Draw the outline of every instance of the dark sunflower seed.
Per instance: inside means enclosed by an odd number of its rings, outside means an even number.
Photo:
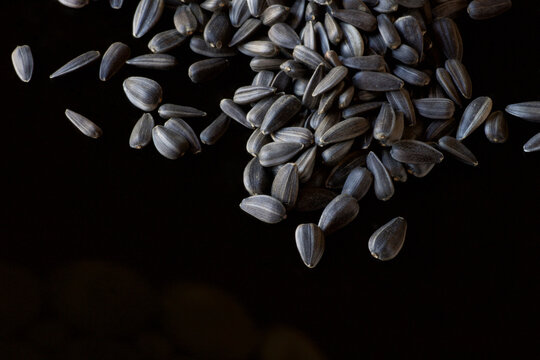
[[[291,159],[302,150],[304,145],[297,143],[273,142],[265,145],[260,149],[258,156],[262,166],[269,167],[279,165],[285,163]]]
[[[394,25],[402,39],[404,43],[408,44],[410,46],[415,49],[420,56],[423,54],[423,48],[424,42],[422,30],[418,21],[415,17],[408,15],[398,18],[394,23]]]
[[[323,115],[323,116],[316,128],[314,135],[315,142],[317,145],[321,143],[321,138],[326,132],[340,121],[340,116],[339,112],[335,111],[331,111]]]
[[[375,231],[371,236],[368,242],[368,249],[373,257],[380,260],[385,261],[395,258],[403,246],[405,239],[407,227],[407,223],[405,219],[401,217],[396,217]]]
[[[332,107],[335,101],[338,97],[339,95],[342,91],[345,85],[345,81],[341,81],[337,86],[332,89],[328,92],[325,92],[321,97],[319,103],[318,109],[318,113],[322,114],[328,112]]]
[[[325,240],[323,231],[315,224],[309,223],[311,224],[301,224],[296,228],[295,237],[296,245],[302,260],[308,268],[313,268],[317,266],[324,252],[325,246]]]
[[[356,217],[358,215],[359,209],[358,203],[356,199],[346,194],[341,194],[337,196],[326,206],[321,215],[318,225],[326,235],[330,234],[342,228],[352,222]]]
[[[265,194],[268,190],[270,183],[270,179],[268,174],[265,168],[261,166],[258,159],[254,157],[249,161],[244,170],[243,175],[243,180],[244,186],[247,192],[251,195],[261,195]]]
[[[344,22],[354,26],[359,29],[365,31],[370,32],[375,30],[377,26],[377,20],[372,14],[365,12],[361,10],[353,9],[339,9],[334,11],[332,15],[336,18]]]
[[[110,4],[111,8],[116,9],[120,9],[122,7],[123,3],[124,0],[110,0]]]
[[[176,118],[185,118],[200,117],[204,117],[207,115],[206,112],[200,110],[192,107],[180,105],[170,104],[163,104],[158,108],[158,113],[161,118],[167,119],[175,117]]]
[[[152,136],[153,142],[158,152],[166,158],[172,160],[174,160],[184,155],[184,153],[188,150],[190,146],[187,140],[181,135],[172,130],[168,129],[160,125],[158,125],[153,128],[152,132]]]
[[[327,130],[320,138],[318,142],[318,146],[323,146],[334,143],[344,141],[358,137],[370,129],[370,122],[366,119],[362,117],[352,117],[339,122]]]
[[[24,82],[29,82],[32,77],[34,66],[34,62],[32,54],[31,49],[28,45],[22,45],[24,46],[19,46],[13,51],[11,56],[13,65],[16,73],[19,78]]]
[[[52,79],[61,76],[74,71],[87,65],[93,62],[98,59],[101,55],[99,51],[89,51],[73,59],[56,71],[49,77]]]
[[[416,109],[420,115],[430,119],[447,119],[451,118],[454,114],[455,108],[454,103],[450,99],[442,98],[425,98],[421,99],[417,99],[413,101],[414,105]]]
[[[298,173],[300,183],[305,183],[310,180],[314,170],[317,151],[316,146],[312,146],[303,152],[298,158],[295,162],[298,167]]]
[[[231,118],[242,125],[248,128],[254,128],[254,126],[248,122],[246,118],[246,114],[242,108],[230,99],[221,99],[220,106],[221,110]]]
[[[432,8],[432,13],[434,18],[450,17],[454,17],[460,12],[466,8],[468,4],[466,0],[448,0]]]
[[[235,92],[233,99],[234,102],[241,105],[252,103],[275,94],[276,89],[275,87],[263,86],[256,86],[248,85],[250,86],[245,86],[238,88]]]
[[[381,14],[377,16],[378,29],[385,43],[390,49],[394,49],[398,48],[401,44],[401,39],[394,25],[390,19],[387,14]]]
[[[512,115],[520,118],[526,120],[534,122],[540,122],[540,101],[531,101],[527,102],[519,103],[508,105],[505,109],[506,112]]]
[[[425,86],[429,84],[430,80],[429,75],[425,72],[408,66],[402,65],[396,65],[393,72],[396,76],[400,78],[407,83],[412,85],[419,86]]]
[[[250,62],[250,67],[252,70],[257,72],[267,70],[272,71],[276,70],[279,71],[280,69],[280,65],[285,61],[287,60],[283,59],[277,58],[272,58],[254,57]]]
[[[81,8],[89,4],[89,0],[58,0],[58,2],[67,7],[74,8],[76,9]]]
[[[416,116],[413,104],[411,100],[409,92],[405,88],[397,91],[386,92],[386,96],[388,101],[394,109],[403,113],[406,120],[408,120],[408,125],[412,126],[416,124]]]
[[[306,146],[310,145],[314,142],[313,134],[310,130],[302,127],[285,127],[271,134],[272,139],[277,142],[297,142]]]
[[[138,5],[133,19],[132,29],[132,33],[135,38],[139,38],[145,35],[159,20],[163,12],[164,6],[164,0],[141,0]]]
[[[493,143],[505,143],[508,138],[508,127],[507,122],[502,111],[495,111],[487,118],[485,124],[484,128],[485,134],[489,141]]]
[[[381,160],[383,164],[386,168],[391,177],[395,181],[406,182],[407,178],[407,172],[403,164],[392,157],[389,150],[382,150]]]
[[[390,151],[391,155],[394,159],[403,163],[412,164],[423,164],[440,163],[444,158],[443,154],[431,146],[423,142],[416,140],[402,140],[393,144]]]
[[[288,76],[295,79],[300,78],[305,78],[308,73],[308,69],[301,63],[297,61],[293,60],[287,60],[280,65],[280,69]]]
[[[262,22],[258,19],[250,18],[244,22],[242,26],[235,32],[229,44],[230,48],[252,37],[259,29],[262,25]]]
[[[250,18],[250,14],[248,5],[246,0],[231,0],[231,7],[229,11],[229,15],[231,23],[234,27],[239,27],[244,24],[247,19]]]
[[[379,0],[377,4],[373,9],[381,13],[391,13],[395,12],[398,8],[398,1],[396,0]]]
[[[271,26],[277,23],[281,23],[285,21],[289,13],[290,8],[286,6],[279,4],[271,5],[264,10],[260,16],[261,20],[265,26]]]
[[[142,68],[162,70],[169,70],[177,65],[177,61],[175,57],[171,55],[165,54],[146,54],[127,60],[126,64]]]
[[[246,144],[246,151],[253,156],[257,156],[261,148],[272,141],[271,137],[268,135],[264,135],[259,129],[255,129],[249,138]]]
[[[387,170],[376,154],[371,151],[367,157],[366,163],[369,170],[373,175],[374,185],[374,189],[376,197],[380,200],[384,201],[388,200],[393,196],[394,192],[394,185],[391,177]]]
[[[464,139],[468,136],[476,129],[486,120],[490,113],[492,108],[492,100],[488,97],[478,97],[469,104],[464,111],[460,122],[458,128],[456,138],[460,141]]]
[[[209,59],[201,60],[191,64],[188,70],[188,75],[193,83],[200,83],[209,81],[214,79],[227,69],[229,65],[229,61],[224,58],[211,58]]]
[[[270,71],[264,71],[258,72],[254,77],[251,85],[256,86],[270,86],[271,83],[274,77],[274,73]]]
[[[248,56],[254,57],[258,56],[265,57],[273,57],[277,55],[279,51],[279,49],[275,44],[270,41],[260,40],[256,40],[248,42],[238,45],[237,47],[239,51]]]
[[[345,119],[348,118],[360,115],[379,109],[385,102],[377,101],[373,101],[371,102],[366,102],[361,104],[357,104],[350,106],[343,110],[342,115]]]
[[[103,133],[101,128],[84,116],[73,111],[66,108],[65,115],[77,129],[83,134],[89,137],[96,139],[100,137]]]
[[[324,65],[321,64],[316,68],[311,77],[306,87],[304,94],[302,98],[302,104],[309,109],[313,109],[317,107],[320,97],[318,96],[313,96],[313,92],[316,87],[322,79],[324,75],[323,70],[324,72]]]
[[[327,177],[325,181],[325,185],[327,188],[336,189],[342,188],[348,176],[353,169],[359,166],[366,166],[366,154],[363,152],[356,151],[350,153],[335,166]]]
[[[391,54],[393,58],[407,65],[416,65],[420,60],[418,52],[410,46],[406,44],[402,44],[397,48],[391,51]]]
[[[446,69],[442,68],[436,68],[436,76],[438,83],[442,88],[448,97],[453,101],[460,106],[462,105],[461,99],[459,94],[450,75]],[[438,87],[434,87],[435,90],[438,90]],[[434,96],[437,97],[439,96]]]
[[[314,28],[313,21],[308,21],[301,32],[302,36],[302,41],[303,45],[315,51],[317,51],[317,41]]]
[[[207,0],[205,1],[204,1],[200,4],[201,8],[211,12],[214,12],[229,5],[229,1],[227,0]]]
[[[279,97],[279,95],[276,95],[259,100],[251,109],[247,114],[246,117],[247,122],[249,123],[254,127],[260,127],[268,110],[271,106]]]
[[[302,103],[293,95],[282,95],[272,104],[265,115],[264,119],[261,126],[261,131],[265,134],[269,134],[281,128],[295,115],[300,111]]]
[[[293,208],[296,202],[298,194],[299,186],[298,169],[296,164],[292,163],[288,163],[280,168],[273,181],[271,189],[271,196],[281,201],[286,208]]]
[[[196,31],[198,27],[198,23],[197,19],[194,15],[189,6],[184,5],[177,7],[174,17],[174,24],[177,31],[183,36],[190,36]]]
[[[202,36],[198,35],[191,36],[190,44],[190,48],[194,53],[205,56],[210,57],[228,57],[235,56],[236,54],[235,50],[231,48],[222,46],[221,48],[212,47],[206,43]]]
[[[141,110],[149,112],[155,110],[162,101],[162,88],[156,81],[142,77],[128,77],[123,83],[123,88],[126,95],[130,102]]]
[[[346,156],[349,152],[354,142],[354,139],[351,139],[333,144],[324,150],[321,155],[323,164],[330,166],[334,166]]]
[[[211,47],[220,48],[225,44],[228,44],[231,36],[231,26],[229,18],[227,12],[223,11],[215,11],[209,21],[208,21],[204,27],[203,36],[205,40]]]
[[[344,109],[348,107],[352,101],[354,97],[355,93],[355,89],[353,85],[352,85],[348,87],[339,95],[338,100],[338,108],[340,109]]]
[[[422,178],[424,177],[431,172],[435,165],[434,163],[430,164],[406,164],[407,170],[408,173],[418,178]]]
[[[540,133],[538,133],[535,135],[526,142],[523,146],[523,151],[526,152],[533,152],[540,151]]]
[[[225,113],[221,113],[217,118],[200,133],[200,138],[201,142],[207,145],[212,145],[216,143],[226,132],[230,124],[230,119]]]
[[[395,91],[401,89],[405,83],[401,79],[391,74],[379,72],[361,71],[354,75],[352,80],[354,85],[360,90],[377,91]]]
[[[328,36],[329,41],[334,45],[336,45],[340,43],[343,37],[343,32],[341,28],[333,16],[329,13],[325,13],[324,24],[325,29]]]
[[[495,17],[509,10],[512,6],[512,0],[474,0],[469,3],[467,9],[468,14],[472,19],[479,20],[489,19],[490,18]]]
[[[126,45],[120,42],[114,42],[108,49],[103,56],[99,72],[99,77],[101,81],[106,81],[116,74],[126,62],[129,58],[131,54],[130,48]]]
[[[148,144],[152,139],[152,130],[154,126],[154,120],[151,114],[145,113],[136,123],[132,131],[129,139],[129,143],[130,147],[136,149],[140,149]]]
[[[259,220],[271,224],[278,223],[286,218],[286,209],[279,200],[267,195],[256,195],[243,199],[240,205],[241,209]]]
[[[350,52],[350,56],[358,57],[364,55],[365,46],[363,38],[358,29],[352,25],[345,23],[341,23],[340,25],[343,31],[344,41],[342,41],[342,46],[346,46]]]
[[[187,38],[179,33],[175,28],[170,30],[164,31],[157,34],[150,40],[148,44],[148,48],[154,53],[162,53],[167,52],[181,45]]]
[[[452,80],[463,96],[464,98],[469,99],[472,97],[472,82],[470,77],[465,67],[459,60],[455,59],[450,59],[445,62],[445,67],[448,72],[452,78]]]
[[[346,77],[348,73],[348,69],[344,66],[339,66],[331,69],[327,75],[321,80],[314,90],[312,96],[317,96],[330,90],[338,84]]]
[[[322,63],[326,68],[330,68],[330,65],[326,61],[320,54],[309,48],[303,45],[297,45],[294,49],[292,54],[295,60],[305,64],[308,68],[315,69]]]
[[[171,118],[164,123],[164,127],[173,131],[178,134],[183,136],[187,141],[189,143],[191,152],[195,154],[201,152],[201,145],[199,140],[196,134],[189,124],[186,123],[183,119],[177,118]]]
[[[266,1],[262,0],[247,0],[247,3],[250,14],[254,17],[259,17],[264,9],[266,4]]]
[[[297,34],[292,27],[285,23],[275,23],[268,31],[268,36],[273,43],[283,48],[290,49],[294,49],[296,45],[301,44],[300,39]]]
[[[364,167],[358,166],[351,171],[348,176],[343,186],[342,193],[354,197],[358,201],[362,199],[367,193],[371,187],[373,180],[373,176],[371,172]]]
[[[458,160],[468,165],[477,166],[478,162],[476,158],[472,152],[464,145],[456,139],[450,136],[445,136],[438,140],[438,144],[440,148],[451,155]]]

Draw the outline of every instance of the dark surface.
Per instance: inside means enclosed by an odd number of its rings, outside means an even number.
[[[537,125],[509,116],[510,138],[507,144],[493,145],[486,140],[482,128],[465,141],[481,163],[476,169],[448,159],[424,179],[413,179],[396,187],[396,194],[387,204],[376,200],[372,192],[361,201],[359,218],[350,226],[327,239],[327,250],[317,269],[309,270],[301,263],[294,242],[294,230],[299,222],[317,222],[318,215],[290,215],[287,221],[271,227],[244,214],[237,206],[243,197],[242,170],[250,157],[244,150],[249,132],[234,123],[218,144],[173,162],[161,157],[152,146],[137,151],[128,147],[129,133],[142,112],[130,105],[122,90],[122,80],[131,75],[149,76],[163,85],[165,102],[196,106],[209,112],[209,119],[187,119],[200,132],[218,113],[218,99],[232,96],[233,87],[248,83],[252,75],[244,60],[235,60],[226,75],[204,86],[190,84],[186,67],[195,59],[186,45],[172,52],[180,59],[180,66],[170,73],[126,67],[106,84],[98,80],[99,61],[81,71],[50,81],[47,76],[74,56],[94,48],[103,53],[111,42],[122,41],[131,46],[133,55],[147,53],[146,44],[155,32],[172,28],[172,13],[167,10],[158,27],[140,41],[131,37],[131,21],[136,1],[127,1],[123,9],[115,12],[103,0],[77,12],[50,1],[2,1],[0,10],[3,39],[0,60],[2,78],[3,180],[0,264],[0,358],[116,358],[184,359],[180,355],[191,352],[194,359],[235,357],[234,351],[263,340],[265,331],[279,325],[300,330],[330,359],[391,357],[400,358],[448,357],[472,353],[478,358],[493,358],[504,353],[537,351],[540,314],[539,155],[522,153],[522,144],[539,130]],[[491,95],[497,110],[509,103],[540,99],[539,7],[536,1],[516,1],[512,11],[498,18],[482,22],[465,19],[458,20],[465,44],[464,62],[473,78],[474,96]],[[405,247],[394,261],[383,263],[370,257],[366,240],[376,228],[397,215],[405,217],[409,225]],[[241,320],[227,300],[203,291],[193,297],[201,312],[175,298],[170,289],[180,283],[219,289],[235,299],[250,319]],[[22,43],[31,45],[36,65],[32,81],[27,85],[17,79],[10,61],[11,50]],[[63,115],[66,107],[90,117],[105,131],[97,142],[78,133]],[[246,331],[240,321],[253,322],[258,332]],[[153,356],[144,356],[147,343],[154,344]],[[297,355],[290,358],[318,359],[315,355]],[[144,334],[155,336],[145,342]]]

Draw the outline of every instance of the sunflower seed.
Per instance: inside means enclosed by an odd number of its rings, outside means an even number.
[[[334,166],[346,156],[349,152],[354,142],[354,139],[351,139],[333,144],[324,150],[321,155],[323,164],[330,166]]]
[[[296,228],[295,235],[296,245],[302,260],[308,268],[313,268],[317,266],[324,252],[325,246],[324,232],[315,224],[309,223],[311,224],[301,224]]]
[[[417,51],[413,48],[406,44],[402,44],[397,48],[391,51],[391,54],[393,58],[407,65],[416,65],[419,61],[419,55]]]
[[[231,26],[229,18],[227,12],[219,10],[219,11],[214,12],[212,16],[205,26],[204,28],[203,35],[204,39],[211,47],[220,48],[225,44],[228,44],[231,36]]]
[[[158,108],[158,113],[161,118],[168,119],[175,117],[176,118],[206,117],[207,113],[195,108],[186,106],[171,104],[163,104]]]
[[[185,137],[178,133],[161,125],[158,125],[153,128],[152,132],[152,136],[153,142],[155,146],[159,153],[168,159],[174,160],[184,155],[184,153],[191,147]]]
[[[489,141],[493,143],[505,143],[508,138],[508,127],[507,122],[502,111],[494,111],[487,119],[484,128],[485,134]]]
[[[311,69],[316,69],[322,63],[326,68],[330,68],[330,65],[326,61],[320,54],[309,48],[303,45],[297,45],[294,49],[292,54],[295,60],[300,62],[304,64]]]
[[[368,102],[360,104],[357,104],[350,106],[343,110],[342,115],[345,119],[348,118],[367,113],[368,112],[376,110],[380,108],[384,103],[385,102],[378,101],[374,101],[372,102]]]
[[[376,197],[380,200],[384,201],[388,200],[393,196],[394,192],[394,185],[391,177],[387,170],[376,154],[371,151],[368,155],[366,163],[368,168],[373,175],[374,183],[374,189]]]
[[[396,65],[393,72],[396,76],[400,78],[407,83],[412,85],[419,86],[425,86],[429,84],[430,80],[429,75],[425,72],[408,66],[402,65]]]
[[[391,155],[394,159],[403,163],[412,164],[423,164],[440,163],[444,158],[443,154],[431,146],[423,142],[416,140],[402,140],[393,144],[390,151]]]
[[[356,151],[350,153],[344,158],[332,169],[330,173],[327,177],[324,184],[327,188],[336,189],[342,188],[347,178],[347,177],[354,168],[360,166],[366,166],[366,155],[364,152]]]
[[[295,115],[301,110],[301,102],[293,95],[281,95],[270,107],[265,116],[261,126],[261,131],[265,134],[269,134],[277,130],[283,126]]]
[[[348,107],[351,103],[354,97],[355,93],[355,89],[353,85],[352,85],[348,87],[339,95],[338,100],[338,108],[340,109],[344,109]]]
[[[252,133],[248,140],[246,144],[246,151],[253,156],[257,156],[263,146],[271,142],[271,137],[267,135],[262,134],[261,129],[255,129]]]
[[[186,123],[183,119],[177,118],[171,118],[164,123],[164,127],[173,131],[178,134],[183,136],[187,141],[189,143],[191,152],[195,154],[201,152],[201,145],[199,140],[196,134],[189,124]]]
[[[398,8],[398,1],[396,0],[379,0],[377,4],[373,9],[381,13],[390,13],[395,12]]]
[[[280,65],[280,69],[288,76],[295,79],[300,78],[305,78],[308,73],[308,69],[301,63],[297,61],[293,60],[287,60]]]
[[[127,97],[133,105],[144,111],[154,111],[162,100],[162,88],[156,81],[142,77],[128,77],[123,83],[123,88]]]
[[[286,127],[282,128],[271,134],[272,139],[277,142],[296,142],[301,144],[305,146],[310,146],[313,142],[313,133],[308,129],[300,127]]]
[[[231,48],[222,46],[221,48],[212,47],[205,42],[202,36],[198,35],[191,36],[190,44],[190,48],[194,53],[205,56],[210,57],[228,57],[235,56],[236,54],[235,50]]]
[[[314,135],[315,142],[318,146],[321,142],[321,138],[326,132],[340,121],[340,116],[339,112],[335,111],[331,111],[323,115],[323,116],[316,128]]]
[[[472,152],[464,145],[459,141],[453,137],[449,136],[445,136],[438,140],[438,144],[440,148],[451,155],[458,160],[468,165],[477,166],[478,162],[476,158]]]
[[[406,164],[407,170],[408,173],[418,178],[422,178],[429,174],[435,165],[434,163],[430,164]]]
[[[279,49],[275,44],[270,41],[260,40],[255,40],[241,44],[237,47],[239,51],[248,56],[254,57],[258,56],[265,57],[272,57],[278,55]]]
[[[298,194],[299,184],[297,164],[289,163],[281,167],[277,173],[272,184],[271,191],[271,196],[281,201],[286,208],[294,208]]]
[[[246,114],[242,108],[230,99],[222,99],[220,103],[220,107],[223,112],[228,116],[242,125],[248,128],[254,128],[254,126],[248,122],[246,118]]]
[[[171,55],[165,54],[146,54],[127,60],[126,64],[142,68],[154,69],[159,70],[169,70],[177,65],[177,61],[175,57]]]
[[[173,20],[174,20],[174,24],[177,31],[183,36],[188,36],[193,34],[197,30],[198,24],[197,18],[196,18],[188,5],[182,5],[177,8],[175,12]]]
[[[403,113],[406,120],[408,120],[408,125],[412,126],[416,124],[416,116],[413,104],[411,100],[409,92],[405,88],[397,91],[386,92],[386,96],[388,101],[394,109]]]
[[[423,48],[424,42],[422,30],[418,21],[415,17],[408,15],[398,18],[394,23],[395,27],[403,41],[405,43],[415,49],[420,56],[423,54]]]
[[[281,23],[285,21],[289,13],[290,8],[279,4],[274,4],[276,5],[271,5],[264,10],[260,16],[261,20],[265,26],[271,26],[277,23]]]
[[[249,18],[251,19],[246,20],[242,26],[235,32],[229,44],[230,47],[234,46],[248,39],[257,32],[260,27],[262,26],[262,22],[258,19]]]
[[[201,83],[209,81],[214,79],[222,73],[227,69],[229,65],[229,61],[224,58],[211,58],[198,61],[190,65],[188,71],[188,75],[193,83]]]
[[[355,138],[369,130],[370,124],[368,120],[362,117],[352,117],[339,122],[331,127],[323,134],[318,142],[317,142],[319,146],[325,146],[326,144],[330,144],[347,140]]]
[[[24,82],[29,82],[32,77],[34,66],[34,62],[32,54],[31,49],[27,44],[22,46],[18,46],[12,53],[12,61],[15,71],[20,79]]]
[[[139,38],[145,35],[159,20],[163,12],[164,6],[164,0],[141,0],[138,5],[133,19],[133,29],[132,33],[135,38]]]
[[[50,76],[51,79],[61,76],[74,71],[87,65],[98,59],[101,55],[99,51],[89,51],[73,59],[60,68],[51,75]]]
[[[249,8],[246,0],[231,0],[231,7],[229,11],[229,15],[231,23],[234,27],[241,27],[250,16]]]
[[[326,206],[321,215],[318,225],[326,235],[330,234],[344,227],[354,220],[358,214],[359,210],[358,202],[352,196],[345,194],[341,194],[337,196]]]
[[[102,59],[99,72],[99,77],[101,81],[106,81],[108,80],[117,73],[130,57],[131,52],[130,48],[126,45],[120,42],[114,42],[108,49],[105,53]]]
[[[265,70],[265,71],[258,72],[254,77],[251,85],[256,86],[270,86],[271,83],[274,77],[274,73],[270,71]]]
[[[454,114],[455,108],[454,103],[450,99],[442,98],[425,98],[421,99],[417,99],[413,101],[414,105],[416,109],[420,115],[430,119],[447,119],[451,118]]]
[[[331,69],[327,75],[323,78],[315,88],[313,92],[312,96],[317,96],[330,90],[338,84],[346,77],[348,73],[348,69],[344,66],[339,66]]]
[[[214,12],[229,5],[229,1],[225,0],[206,0],[200,4],[201,8],[211,12]]]
[[[436,141],[443,136],[448,135],[454,131],[457,125],[455,120],[456,119],[452,118],[447,120],[434,121],[430,122],[430,123],[426,129],[425,133],[425,137],[426,141]]]
[[[389,150],[383,150],[381,156],[381,160],[383,164],[387,170],[389,174],[394,181],[405,182],[407,181],[407,172],[403,164],[392,157]]]
[[[286,218],[286,209],[279,200],[267,195],[256,195],[243,199],[240,205],[241,209],[259,220],[271,224],[278,223]]]
[[[300,39],[292,27],[287,24],[283,23],[275,23],[268,31],[268,36],[273,43],[281,47],[288,49],[294,49],[296,45],[300,45]]]
[[[309,109],[313,109],[316,108],[320,98],[319,96],[313,96],[313,92],[316,87],[322,79],[324,75],[323,70],[324,72],[324,65],[322,64],[316,68],[311,77],[306,87],[304,94],[302,98],[302,104]]]
[[[386,63],[383,57],[379,55],[366,55],[368,56],[363,56],[344,58],[343,60],[343,64],[348,67],[354,69],[368,71],[372,71],[379,72],[384,71],[385,67],[386,67]]]
[[[405,83],[401,79],[391,74],[379,72],[361,71],[354,75],[352,80],[354,85],[360,90],[377,91],[395,91],[401,89]]]
[[[490,18],[495,17],[509,10],[512,6],[512,0],[474,0],[469,3],[467,9],[468,14],[472,19],[479,20],[489,19]]]
[[[492,100],[488,97],[478,97],[469,104],[464,111],[459,124],[456,137],[460,141],[467,137],[485,121],[490,113],[492,108]]]
[[[292,82],[292,78],[286,73],[283,71],[279,71],[275,76],[270,86],[276,88],[276,91],[283,92],[288,92],[288,90]]]
[[[120,9],[122,7],[123,3],[124,0],[110,0],[110,4],[111,8],[116,9]]]
[[[441,47],[445,55],[449,59],[456,59],[461,61],[463,56],[463,42],[458,28],[455,22],[449,18],[440,18],[435,20],[434,21],[432,27],[435,37],[435,38]]]
[[[373,176],[371,172],[364,167],[358,166],[351,171],[347,177],[342,190],[342,194],[349,195],[353,197],[358,201],[362,199],[367,193],[371,187],[373,180]]]
[[[175,28],[170,30],[164,31],[157,34],[150,40],[148,44],[148,48],[154,53],[162,53],[167,52],[177,47],[183,43],[187,38],[179,33]]]
[[[318,41],[318,49],[319,47],[321,53],[325,54],[325,58],[326,60],[326,54],[331,50],[330,46],[330,42],[326,30],[321,22],[316,22],[314,25],[314,29],[316,34],[316,38]]]
[[[432,8],[432,13],[435,18],[450,17],[455,17],[457,13],[458,13],[466,8],[468,4],[466,0],[448,0]]]
[[[263,0],[247,0],[247,4],[250,14],[254,17],[259,17],[264,9],[266,4],[264,3],[267,3]]]
[[[448,72],[452,78],[455,84],[465,99],[470,99],[472,95],[472,82],[470,77],[465,67],[459,60],[454,59],[450,59],[445,62],[445,67]]]
[[[304,94],[308,83],[308,80],[306,79],[295,79],[294,83],[293,84],[293,92],[296,96],[301,98]]]
[[[390,145],[402,138],[404,126],[403,114],[401,112],[395,113],[391,105],[384,103],[379,114],[375,121],[373,131],[373,137],[381,142],[384,146]]]
[[[369,13],[365,12],[361,10],[353,9],[340,9],[333,11],[332,15],[336,18],[344,22],[354,26],[359,29],[365,31],[370,32],[375,30],[377,26],[377,20],[374,16]]]
[[[216,143],[226,132],[230,124],[230,119],[225,113],[221,113],[215,120],[200,133],[200,138],[201,142],[207,145],[212,145]]]
[[[130,147],[136,149],[140,149],[147,145],[152,139],[152,130],[154,126],[154,120],[151,114],[145,113],[136,123],[132,131],[129,139],[129,143]]]
[[[388,49],[382,38],[382,36],[378,32],[368,36],[368,41],[369,47],[372,51],[374,53],[383,56],[385,55]],[[343,48],[342,51],[342,56],[354,56],[352,55],[347,55],[343,53]]]
[[[89,0],[58,0],[59,3],[67,7],[74,8],[81,8],[89,4]]]
[[[300,189],[295,207],[295,211],[302,212],[308,212],[320,210],[327,206],[336,196],[336,194],[330,190],[324,188],[310,187],[305,188]]]
[[[199,4],[194,2],[190,2],[188,5],[193,14],[197,20],[198,25],[197,30],[202,31],[208,22],[209,21],[208,17]]]
[[[365,46],[363,38],[359,31],[352,25],[345,23],[341,23],[340,25],[342,29],[344,38],[345,41],[341,43],[347,46],[350,51],[351,55],[349,56],[363,56],[364,54]]]
[[[265,145],[261,148],[258,155],[261,165],[265,167],[269,167],[279,165],[284,163],[291,159],[302,150],[304,146],[298,143],[273,142]]]
[[[317,51],[317,46],[315,34],[315,30],[313,25],[313,21],[308,21],[305,25],[301,32],[302,36],[302,41],[303,45],[315,51]]]
[[[94,123],[84,116],[66,108],[65,115],[77,129],[83,134],[87,136],[95,139],[99,138],[102,134],[102,130]]]
[[[530,138],[523,146],[523,151],[526,152],[533,152],[540,151],[540,133],[537,133],[537,134]]]
[[[462,104],[459,93],[455,86],[451,76],[446,69],[442,68],[436,68],[436,76],[438,83],[442,88],[448,97],[453,101],[460,106],[462,106]],[[439,89],[436,86],[435,89]]]
[[[262,195],[266,193],[269,187],[270,183],[270,179],[267,173],[265,168],[261,166],[257,158],[252,158],[248,163],[245,168],[243,174],[243,180],[244,186],[247,192],[251,195]]]
[[[327,13],[325,13],[324,24],[328,37],[329,41],[334,45],[336,45],[340,43],[343,37],[343,32],[341,28],[335,19],[331,14]]]
[[[404,243],[407,229],[407,223],[405,219],[401,217],[396,217],[375,231],[371,236],[368,242],[368,249],[373,257],[380,260],[385,261],[395,258],[400,251]]]
[[[394,49],[398,48],[401,44],[401,39],[397,31],[389,17],[385,14],[381,14],[377,16],[378,29],[381,35],[384,42],[390,49]]]
[[[531,101],[529,102],[525,102],[508,105],[505,109],[506,112],[512,115],[520,118],[526,120],[533,122],[540,122],[540,101]]]

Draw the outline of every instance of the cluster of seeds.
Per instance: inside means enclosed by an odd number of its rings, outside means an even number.
[[[166,7],[174,9],[174,28],[154,36],[147,45],[152,53],[132,58],[129,47],[121,43],[113,43],[103,56],[99,74],[101,80],[108,81],[124,64],[167,71],[176,65],[176,58],[165,53],[188,40],[191,51],[209,58],[192,64],[187,73],[195,83],[209,81],[227,69],[231,57],[240,53],[252,57],[250,67],[256,73],[251,84],[237,88],[232,97],[219,102],[222,113],[198,136],[182,118],[207,116],[205,112],[188,106],[162,103],[162,88],[155,80],[131,76],[123,82],[125,94],[132,104],[145,112],[157,110],[165,125],[155,125],[153,115],[145,113],[135,125],[129,140],[130,147],[140,149],[152,141],[159,152],[168,159],[176,159],[188,151],[201,152],[201,143],[212,145],[224,135],[232,119],[252,131],[245,149],[254,157],[245,167],[243,181],[250,196],[241,201],[240,208],[263,222],[276,223],[285,219],[288,211],[323,211],[317,224],[300,224],[296,230],[296,243],[302,259],[308,267],[315,267],[323,254],[325,237],[353,221],[359,212],[358,203],[372,187],[377,198],[385,202],[394,195],[394,181],[405,182],[408,176],[424,177],[447,155],[474,167],[479,162],[462,141],[483,125],[488,141],[504,144],[509,134],[503,111],[492,111],[493,101],[487,96],[473,97],[472,81],[462,60],[463,44],[458,27],[452,19],[466,11],[473,20],[491,18],[512,8],[511,0],[268,0],[183,0],[140,0],[133,21],[133,36],[140,39],[157,23]],[[367,243],[371,254],[382,261],[394,258],[403,246],[407,225],[405,219],[396,217],[375,231]],[[13,52],[13,64],[22,81],[30,81],[33,65],[30,48],[22,45]],[[540,122],[540,100],[506,106],[506,113],[534,122]],[[103,133],[98,126],[80,114],[66,109],[66,117],[85,135],[96,138]],[[51,78],[66,74],[99,59],[99,51],[90,51],[72,60],[52,74]],[[523,145],[526,152],[539,151],[540,132]],[[90,0],[58,0],[62,4],[74,8],[84,7]],[[112,8],[121,8],[123,0],[110,0]]]

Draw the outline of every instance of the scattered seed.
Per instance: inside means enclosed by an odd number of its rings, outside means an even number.
[[[407,223],[405,219],[401,217],[396,217],[375,231],[371,236],[368,242],[368,247],[371,254],[374,258],[385,261],[395,258],[403,246],[405,239],[407,227]]]

